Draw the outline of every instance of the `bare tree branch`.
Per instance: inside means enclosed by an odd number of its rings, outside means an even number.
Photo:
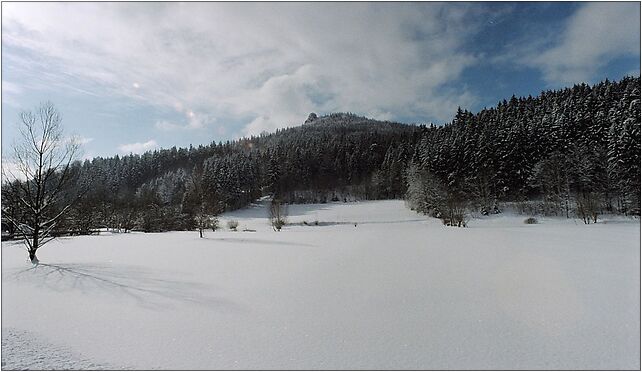
[[[7,220],[15,226],[27,248],[32,262],[37,262],[36,251],[54,238],[52,234],[58,222],[69,209],[73,201],[60,205],[62,193],[71,177],[70,167],[79,152],[79,146],[75,141],[63,142],[62,117],[52,103],[47,102],[40,105],[35,111],[26,111],[19,113],[21,141],[13,146],[15,164],[23,179],[19,179],[12,171],[3,172],[3,176],[10,174],[16,181],[10,184],[10,189],[14,199],[21,208],[19,217],[7,215]]]

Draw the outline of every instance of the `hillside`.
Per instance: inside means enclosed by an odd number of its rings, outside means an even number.
[[[617,82],[606,81],[592,86],[582,84],[556,91],[546,91],[537,97],[511,98],[476,114],[460,109],[451,122],[441,126],[409,125],[378,121],[350,114],[311,115],[303,125],[264,135],[193,148],[160,150],[139,155],[95,159],[73,165],[76,181],[66,195],[83,195],[68,217],[67,227],[82,232],[96,227],[107,226],[148,231],[182,230],[194,228],[195,192],[203,193],[207,211],[214,214],[244,207],[261,196],[271,195],[286,202],[324,202],[343,199],[360,200],[408,198],[416,210],[437,215],[444,204],[456,202],[468,210],[493,211],[500,201],[545,200],[533,213],[573,215],[577,204],[588,205],[598,213],[640,214],[640,78],[627,77]],[[5,187],[2,194],[4,213],[20,217],[19,187]],[[439,200],[428,200],[427,189],[438,190]]]

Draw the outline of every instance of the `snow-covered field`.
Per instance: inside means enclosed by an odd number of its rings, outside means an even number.
[[[104,368],[167,369],[640,369],[640,220],[615,219],[588,226],[574,220],[544,219],[537,225],[523,225],[524,216],[503,216],[472,220],[468,229],[451,228],[406,209],[400,200],[357,203],[289,206],[289,221],[295,223],[319,221],[319,226],[294,225],[276,233],[267,225],[264,205],[223,215],[221,225],[231,218],[240,221],[239,231],[208,231],[202,240],[196,232],[109,234],[61,239],[44,247],[38,254],[42,264],[33,269],[22,247],[14,243],[2,242],[2,369],[99,369]]]

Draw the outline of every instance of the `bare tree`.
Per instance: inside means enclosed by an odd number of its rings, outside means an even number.
[[[286,224],[287,210],[287,205],[285,205],[278,199],[273,199],[270,205],[270,223],[272,226],[274,231],[280,231],[282,227]]]
[[[21,219],[14,218],[15,214],[7,215],[13,225],[17,234],[23,241],[33,264],[39,263],[36,254],[37,250],[54,238],[53,233],[59,221],[70,208],[73,200],[65,202],[63,192],[71,177],[70,166],[77,156],[79,147],[76,141],[64,138],[61,122],[61,115],[51,102],[47,102],[42,104],[33,111],[23,111],[20,115],[20,130],[21,138],[13,145],[13,153],[15,170],[3,168],[3,179],[8,180],[20,180],[20,182],[5,182],[20,203],[22,211]]]
[[[449,192],[445,204],[444,212],[441,216],[442,223],[447,226],[466,227],[468,221],[467,202],[464,193]]]
[[[591,192],[586,191],[582,192],[579,192],[576,198],[577,215],[582,218],[582,219],[585,224],[596,223],[598,219],[598,212],[600,205],[600,195],[595,192]]]

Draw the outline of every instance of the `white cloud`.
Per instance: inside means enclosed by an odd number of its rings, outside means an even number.
[[[24,92],[24,88],[18,84],[9,81],[3,80],[1,84],[2,86],[2,103],[10,105],[14,107],[20,107],[19,101],[18,97]]]
[[[184,127],[185,126],[181,125],[165,120],[160,120],[155,123],[155,127],[160,130],[166,131],[170,131],[174,130],[183,129]]]
[[[207,125],[214,123],[217,119],[215,117],[207,115],[194,112],[190,110],[188,110],[184,113],[186,122],[183,124],[173,122],[165,120],[160,120],[155,123],[155,127],[160,130],[167,131],[204,128]],[[177,111],[184,111],[181,109],[177,109]]]
[[[204,128],[217,116],[247,121],[244,134],[301,124],[310,112],[349,111],[359,113],[378,113],[384,117],[419,116],[446,121],[458,106],[473,98],[467,91],[448,91],[444,88],[464,71],[476,58],[463,50],[463,40],[477,29],[479,7],[462,4],[414,3],[168,3],[7,3],[3,6],[3,45],[27,50],[40,56],[37,60],[27,59],[19,64],[25,69],[51,72],[40,75],[47,83],[91,92],[94,86],[149,103],[172,108],[183,114],[193,111],[196,115],[181,122],[157,121],[156,129],[167,130]]]
[[[2,168],[2,180],[5,181],[21,180],[23,181],[27,179],[23,172],[20,169],[19,165],[15,161],[3,158],[1,166]]]
[[[640,56],[640,4],[635,2],[592,2],[584,5],[571,17],[565,29],[560,35],[556,35],[554,45],[543,50],[539,48],[530,48],[518,58],[522,63],[542,70],[545,79],[550,83],[559,84],[575,83],[581,81],[590,81],[594,79],[599,70],[610,62],[622,56]]]
[[[68,138],[69,141],[79,145],[85,145],[93,141],[95,139],[81,136],[73,136]]]
[[[152,149],[158,148],[158,143],[152,139],[148,141],[143,143],[140,142],[128,144],[123,144],[118,147],[119,151],[124,154],[131,154],[129,153],[139,154]]]

